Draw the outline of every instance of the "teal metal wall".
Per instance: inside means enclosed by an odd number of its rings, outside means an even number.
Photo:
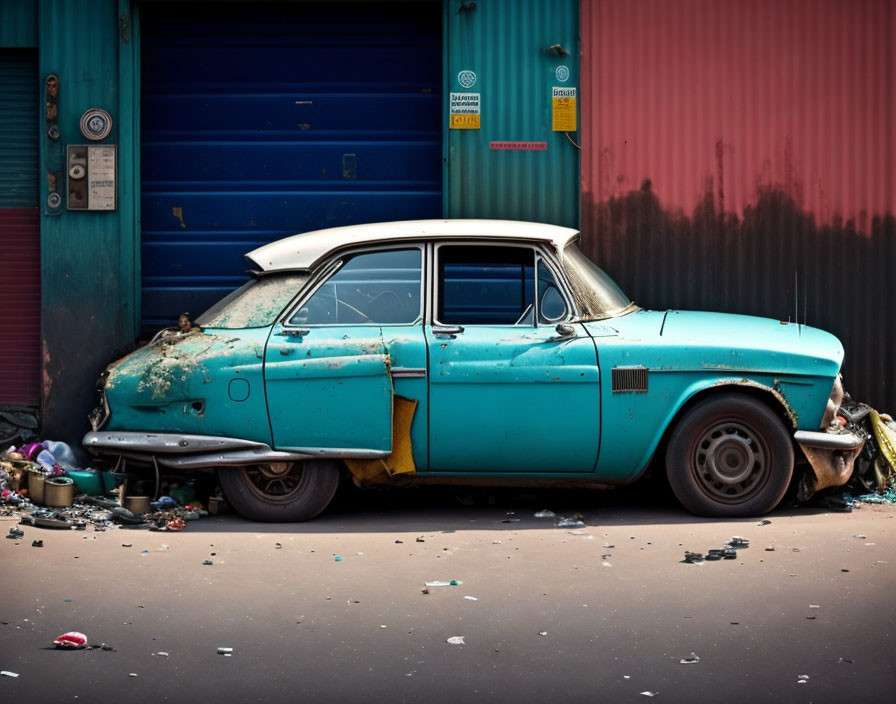
[[[45,436],[76,442],[85,429],[87,413],[94,404],[93,382],[107,363],[125,351],[135,338],[135,244],[137,236],[134,193],[136,165],[133,160],[134,83],[129,3],[112,0],[39,0],[36,7],[39,42],[39,78],[34,97],[43,104],[43,83],[49,73],[59,77],[58,116],[59,140],[48,137],[45,112],[41,111],[40,134],[42,329],[42,410]],[[65,146],[86,143],[78,125],[82,114],[90,107],[104,108],[112,115],[114,126],[111,136],[97,144],[118,144],[118,210],[108,212],[66,211],[65,204],[55,209],[48,205],[48,173],[65,173]],[[66,190],[64,177],[57,187],[64,196]]]
[[[535,221],[577,227],[579,220],[579,154],[576,133],[552,132],[552,87],[579,87],[579,0],[484,0],[477,3],[444,0],[446,43],[445,52],[446,216],[500,218]],[[450,129],[447,102],[450,92],[476,93],[480,95],[481,129]],[[564,65],[570,74],[564,82],[558,79],[557,68]],[[469,71],[475,72],[475,83],[469,86],[470,76]],[[501,149],[493,148],[492,142],[504,142]],[[517,143],[519,148],[506,149],[508,143]]]
[[[36,0],[0,0],[0,48],[33,48],[37,46],[37,5]]]

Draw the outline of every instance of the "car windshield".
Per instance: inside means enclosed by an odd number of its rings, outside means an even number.
[[[253,279],[234,291],[217,303],[195,320],[196,324],[202,327],[233,329],[269,326],[297,293],[308,279],[308,273],[292,272],[280,272]]]
[[[561,260],[566,274],[572,286],[574,294],[582,309],[584,319],[603,319],[629,312],[637,307],[607,274],[583,254],[574,243],[564,249]]]

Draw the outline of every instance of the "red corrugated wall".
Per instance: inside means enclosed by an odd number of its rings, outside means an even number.
[[[39,212],[38,208],[0,208],[0,331],[4,331],[0,337],[0,404],[37,404],[40,398],[39,379],[39,359],[41,310]]]
[[[896,4],[887,0],[582,0],[582,219],[584,247],[642,306],[702,308],[792,318],[798,297],[801,319],[836,333],[847,346],[846,386],[864,400],[896,410],[896,362],[886,356],[896,349],[894,270],[896,266],[896,144],[894,137],[896,58]]]

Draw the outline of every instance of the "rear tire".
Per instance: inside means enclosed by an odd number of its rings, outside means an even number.
[[[698,515],[717,517],[747,517],[765,514],[775,508],[784,496],[793,475],[794,456],[792,439],[782,420],[766,405],[750,396],[735,394],[724,394],[707,399],[690,409],[678,423],[671,436],[666,453],[666,470],[669,483],[675,495],[685,508]]]
[[[339,463],[331,460],[317,460],[313,461],[275,463],[218,469],[219,481],[228,501],[239,514],[250,520],[269,522],[285,522],[306,521],[312,519],[328,506],[338,486],[340,475]]]

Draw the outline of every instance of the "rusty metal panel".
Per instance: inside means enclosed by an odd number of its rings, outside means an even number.
[[[722,0],[582,0],[582,223],[584,247],[642,306],[693,308],[746,313],[807,322],[837,334],[846,347],[845,383],[854,396],[883,409],[896,409],[896,364],[886,356],[896,347],[896,288],[892,285],[896,251],[896,147],[894,128],[896,61],[896,7],[886,0]]]
[[[446,105],[445,122],[447,152],[445,213],[450,218],[503,218],[574,226],[578,224],[579,160],[576,131],[554,131],[553,87],[578,88],[578,0],[492,0],[477,3],[445,0],[446,53],[446,103],[450,93],[471,93],[480,96],[479,128],[452,129],[450,105]]]

